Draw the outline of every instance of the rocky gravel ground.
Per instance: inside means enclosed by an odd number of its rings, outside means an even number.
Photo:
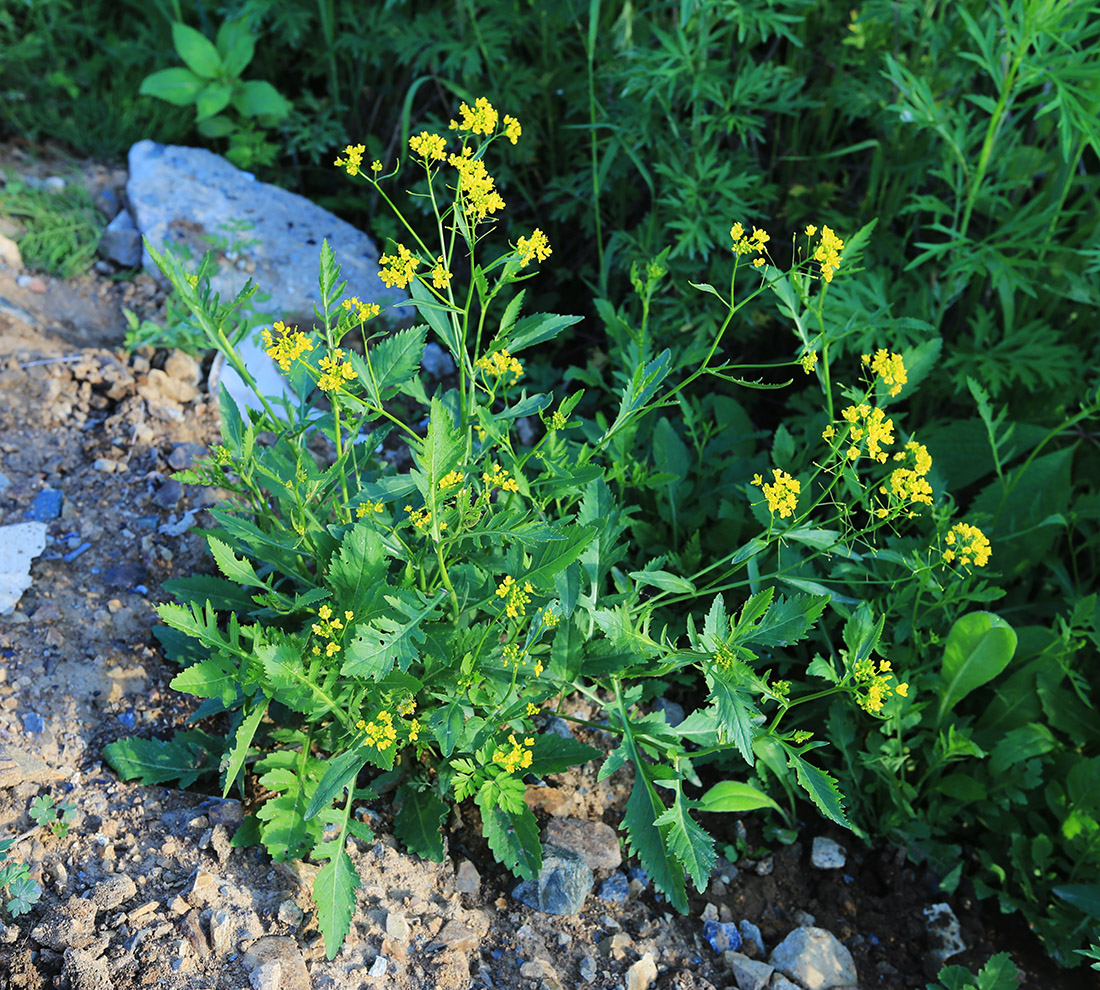
[[[0,911],[0,987],[105,990],[155,986],[169,990],[273,990],[593,987],[632,990],[823,990],[827,987],[922,988],[943,959],[953,926],[966,947],[950,960],[977,966],[999,949],[1012,949],[1026,988],[1092,986],[1057,975],[1024,934],[960,895],[945,919],[930,927],[925,909],[946,899],[899,848],[870,849],[820,823],[807,822],[800,843],[765,848],[756,822],[718,817],[704,823],[742,851],[736,863],[720,860],[706,893],[693,897],[690,916],[672,914],[636,862],[623,860],[617,829],[630,782],[627,769],[597,783],[595,764],[528,787],[548,845],[541,891],[524,891],[492,861],[470,804],[453,811],[446,860],[438,865],[404,853],[390,834],[386,800],[359,809],[379,840],[355,845],[353,859],[363,881],[349,940],[334,960],[326,960],[308,894],[316,865],[273,863],[263,852],[229,845],[245,810],[237,800],[120,782],[101,757],[103,745],[126,734],[166,736],[182,725],[197,702],[168,688],[176,669],[162,657],[152,631],[165,579],[210,570],[200,531],[220,494],[183,485],[171,478],[218,437],[217,405],[206,390],[206,368],[180,351],[121,352],[121,304],[155,315],[161,292],[149,276],[116,280],[109,269],[64,283],[0,264],[0,527],[41,521],[47,542],[30,569],[30,585],[11,613],[0,617],[0,838],[22,836],[11,852],[43,887],[41,900],[19,918]],[[35,826],[28,812],[41,794],[74,804],[77,816],[64,837]],[[87,163],[84,176],[119,195],[119,172]],[[583,741],[603,746],[598,731]],[[577,716],[594,715],[576,700]]]

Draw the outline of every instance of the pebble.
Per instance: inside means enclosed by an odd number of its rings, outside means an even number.
[[[191,467],[195,458],[203,455],[207,449],[203,446],[196,443],[185,442],[174,444],[172,450],[167,459],[168,465],[175,470],[180,471]]]
[[[36,735],[42,733],[46,727],[43,719],[38,713],[32,712],[23,713],[22,720],[25,734]]]
[[[801,984],[807,990],[828,990],[835,987],[846,987],[858,985],[858,979],[851,953],[832,933],[820,928],[802,927],[793,930],[772,952],[769,962],[785,976]]]
[[[599,889],[597,896],[601,899],[612,903],[625,901],[630,894],[630,884],[625,874],[617,870],[604,880]]]
[[[408,939],[410,928],[409,924],[404,914],[400,912],[390,912],[387,916],[385,924],[385,929],[388,936],[399,941],[404,941]]]
[[[544,832],[545,840],[560,848],[568,850],[582,857],[590,869],[615,869],[622,863],[622,857],[618,834],[615,829],[602,821],[568,818],[554,818],[547,825]]]
[[[459,865],[456,873],[455,888],[460,893],[476,896],[480,890],[481,878],[479,873],[473,863],[468,860],[463,860]]]
[[[2,472],[0,472],[0,493],[6,491],[12,484],[9,478]]]
[[[542,867],[536,879],[523,881],[513,891],[513,897],[526,905],[551,914],[568,915],[579,913],[587,896],[593,886],[593,873],[581,855],[545,842],[542,851]]]
[[[130,877],[123,875],[113,875],[105,879],[96,885],[91,894],[91,899],[98,909],[104,911],[114,910],[137,894],[137,889],[135,883]]]
[[[742,940],[742,945],[746,955],[753,956],[762,956],[766,953],[761,931],[758,926],[747,920],[742,920],[737,927]]]
[[[793,911],[792,919],[797,927],[813,927],[817,924],[815,916],[800,909]]]
[[[846,849],[831,839],[820,835],[813,838],[811,857],[812,866],[819,869],[839,869],[844,867],[846,863]]]
[[[280,922],[294,928],[298,927],[302,922],[304,915],[303,911],[295,901],[288,898],[280,903],[277,912],[277,917]]]
[[[966,944],[962,937],[961,926],[949,904],[942,902],[924,908],[925,926],[932,946],[927,956],[932,962],[934,971],[942,966],[945,960],[966,949]]]
[[[96,458],[93,464],[93,469],[103,473],[114,473],[119,465],[119,462],[108,458]]]
[[[95,197],[93,201],[94,206],[109,223],[112,220],[117,216],[121,209],[121,203],[117,195],[111,189],[102,189]]]
[[[13,271],[20,271],[23,267],[23,262],[20,250],[16,242],[0,233],[0,263]]]
[[[770,875],[774,869],[774,857],[769,855],[758,861],[753,871],[761,877]]]
[[[62,491],[55,489],[47,489],[37,494],[30,506],[24,513],[24,518],[33,521],[47,522],[60,517],[64,496]]]
[[[703,924],[703,937],[717,954],[729,951],[735,951],[741,948],[742,940],[737,925],[731,922],[720,922],[712,920],[706,920]]]
[[[591,956],[583,956],[579,965],[579,974],[586,982],[590,983],[595,980],[597,973],[597,969],[595,959]]]
[[[160,508],[169,511],[174,510],[184,493],[183,484],[173,479],[167,479],[152,497],[152,502]]]
[[[130,213],[126,210],[121,210],[106,226],[97,245],[97,252],[104,258],[124,268],[134,268],[141,264],[143,247],[140,233],[137,229]]]
[[[388,959],[383,955],[378,955],[375,959],[368,971],[368,975],[373,978],[380,978],[385,976],[388,970]]]
[[[66,188],[67,184],[66,180],[62,177],[54,175],[46,178],[43,183],[43,187],[48,191],[56,193],[62,191]]]
[[[767,963],[752,959],[741,953],[731,951],[723,954],[724,960],[729,967],[736,983],[738,990],[763,990],[767,986],[775,968]]]
[[[648,990],[657,977],[657,968],[653,955],[647,952],[627,970],[627,990]]]

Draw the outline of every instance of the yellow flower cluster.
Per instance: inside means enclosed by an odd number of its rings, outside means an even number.
[[[507,375],[512,375],[512,385],[524,374],[523,364],[509,353],[508,349],[502,349],[489,355],[483,355],[476,360],[475,366],[489,376],[500,377]]]
[[[383,503],[380,501],[374,502],[369,499],[359,504],[356,508],[356,518],[362,518],[370,513],[381,513],[383,510]]]
[[[546,260],[552,253],[548,240],[540,228],[535,228],[530,238],[520,237],[517,242],[517,250],[520,260],[520,268],[525,267],[533,259],[539,262]]]
[[[773,469],[774,483],[764,483],[760,474],[754,475],[752,482],[753,486],[761,487],[768,502],[769,511],[773,514],[778,513],[781,519],[793,515],[801,489],[800,482],[788,473],[778,469]]]
[[[736,664],[737,658],[728,645],[723,643],[718,648],[712,656],[712,658],[716,665],[723,669],[728,670]]]
[[[336,347],[329,356],[320,358],[319,366],[322,373],[318,380],[318,388],[326,392],[341,390],[346,382],[353,380],[357,377],[357,373],[350,363],[344,360],[345,351]]]
[[[856,663],[853,671],[857,690],[855,700],[860,707],[870,714],[875,714],[881,711],[885,701],[892,693],[902,697],[908,697],[909,684],[905,683],[890,684],[891,664],[889,660],[882,660],[876,665],[873,659],[867,658]]]
[[[819,356],[817,350],[808,350],[799,359],[802,369],[807,375],[811,374],[817,365]]]
[[[526,708],[526,715],[531,716],[538,714],[541,710],[539,706],[532,702],[528,702]]]
[[[912,456],[912,466],[907,468],[897,468],[891,474],[889,480],[889,490],[884,486],[880,486],[879,492],[884,495],[890,494],[899,504],[920,503],[932,505],[932,489],[925,477],[931,468],[932,459],[925,446],[915,441],[910,441],[905,446],[904,451],[895,453],[894,461],[903,461]],[[875,511],[879,518],[884,518],[888,513],[887,509],[881,508]]]
[[[944,562],[950,564],[957,560],[961,566],[968,568],[972,562],[977,567],[986,566],[991,555],[991,546],[989,540],[978,527],[964,523],[958,523],[953,526],[945,538],[947,546],[942,555]]]
[[[387,287],[397,286],[403,289],[407,286],[415,273],[416,268],[421,264],[420,259],[414,255],[403,245],[399,243],[397,247],[398,255],[383,255],[380,259],[380,263],[383,267],[378,274]]]
[[[847,451],[847,459],[854,464],[861,455],[860,443],[865,440],[868,455],[880,463],[885,463],[889,456],[880,447],[894,443],[893,424],[892,419],[887,419],[881,409],[863,403],[846,407],[840,414],[850,425],[849,438],[852,444]]]
[[[504,647],[503,652],[504,665],[518,671],[521,666],[526,666],[531,656],[515,644],[509,644]],[[534,673],[536,678],[540,676],[544,669],[542,661],[536,658],[533,664]]]
[[[513,146],[517,144],[519,138],[522,134],[522,128],[520,122],[515,118],[509,115],[505,115],[503,119],[503,133]]]
[[[275,360],[284,372],[289,371],[291,364],[299,359],[305,353],[313,349],[314,345],[311,339],[305,334],[298,331],[296,327],[289,330],[282,321],[276,321],[273,325],[274,333],[266,328],[260,332],[267,354]]]
[[[831,282],[835,271],[839,267],[841,260],[840,251],[844,250],[844,241],[836,235],[834,231],[826,225],[822,228],[819,242],[813,253],[813,259],[820,264],[822,278],[827,282]],[[811,224],[805,230],[806,235],[812,238],[817,232],[817,227]]]
[[[510,734],[508,738],[510,749],[498,748],[494,754],[493,761],[501,765],[507,773],[514,773],[517,769],[530,767],[533,757],[533,753],[530,747],[534,746],[534,738],[526,737],[521,745],[516,739],[515,734]]]
[[[473,150],[466,146],[460,155],[451,154],[447,160],[459,173],[458,189],[464,201],[464,209],[468,217],[481,221],[488,215],[504,208],[505,203],[495,188],[495,181],[488,172],[482,159],[473,157]]]
[[[388,711],[380,710],[375,719],[368,723],[359,722],[359,727],[366,733],[368,745],[373,745],[380,751],[384,750],[395,744],[398,738],[396,729],[393,724],[393,717]]]
[[[344,167],[348,175],[353,176],[360,174],[362,159],[366,149],[364,145],[361,144],[357,145],[347,145],[344,151],[344,157],[337,157],[334,163],[336,167]]]
[[[908,381],[903,359],[901,355],[889,352],[885,349],[879,349],[874,355],[864,354],[861,358],[863,364],[870,367],[872,371],[882,379],[884,383],[890,386],[889,395],[894,396],[899,394],[902,388]]]
[[[381,311],[381,305],[374,303],[370,304],[364,303],[357,297],[351,297],[342,301],[342,306],[347,312],[355,311],[355,317],[359,323],[363,323],[379,315]]]
[[[326,640],[323,652],[326,657],[331,657],[340,652],[342,648],[336,640],[342,637],[346,622],[350,622],[354,616],[353,612],[347,610],[343,614],[343,619],[335,615],[332,609],[327,603],[318,608],[317,615],[320,621],[313,623],[311,628],[314,635]],[[320,645],[314,645],[311,652],[316,656],[321,655],[322,649]]]
[[[746,236],[743,225],[739,222],[731,227],[730,233],[733,243],[732,252],[739,256],[755,253],[759,256],[753,260],[753,266],[759,268],[765,264],[764,256],[766,249],[765,245],[770,239],[770,235],[764,230],[754,226],[751,236]]]
[[[426,508],[416,509],[411,505],[405,505],[405,511],[409,513],[410,520],[421,533],[426,532],[431,526],[432,518],[432,514],[430,510]],[[445,521],[440,523],[439,528],[442,531],[447,529],[447,522]]]
[[[430,273],[433,286],[437,289],[446,289],[449,285],[454,275],[444,266],[444,260],[442,256],[438,256],[437,261]]]
[[[456,487],[462,484],[465,476],[460,472],[455,470],[450,472],[440,479],[437,487],[441,490],[445,490]]]
[[[459,111],[462,118],[461,124],[453,120],[450,123],[450,129],[457,129],[475,134],[490,135],[496,127],[498,120],[498,113],[485,97],[477,97],[473,110],[464,102],[460,103]],[[518,126],[518,122],[509,116],[505,118],[506,127],[512,122]]]
[[[488,488],[500,488],[506,491],[519,492],[518,484],[510,475],[509,471],[501,468],[495,461],[490,464],[490,471],[482,474],[483,484]]]
[[[540,607],[537,611],[536,616],[536,621],[547,629],[552,629],[557,627],[560,621],[560,615],[552,609],[545,610]]]
[[[509,575],[504,577],[496,590],[496,596],[505,600],[505,615],[510,618],[515,618],[526,614],[526,606],[530,601],[530,596],[533,592],[533,588],[530,582],[525,582],[521,585],[517,583],[513,577]]]
[[[446,141],[443,136],[425,131],[410,138],[409,143],[411,150],[426,162],[444,160],[446,156],[445,146]]]

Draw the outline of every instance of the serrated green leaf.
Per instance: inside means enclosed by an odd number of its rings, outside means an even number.
[[[267,588],[266,583],[259,578],[252,563],[244,557],[238,558],[228,544],[212,536],[208,536],[207,541],[218,568],[226,578],[241,585]]]
[[[329,762],[322,778],[312,796],[305,813],[306,820],[314,818],[321,810],[329,807],[334,799],[349,783],[354,781],[359,772],[368,761],[368,752],[366,747],[358,746],[344,752]]]
[[[496,859],[518,877],[527,880],[535,878],[541,869],[542,859],[538,824],[530,808],[524,805],[518,814],[496,807],[481,806],[483,833]]]
[[[707,812],[743,812],[765,808],[781,810],[776,802],[766,794],[746,783],[734,781],[720,781],[708,790],[695,804],[701,810]]]
[[[300,649],[287,641],[276,645],[266,643],[256,649],[256,655],[263,665],[268,685],[273,699],[308,717],[317,717],[334,709],[334,702],[319,685],[314,683],[309,674],[309,668],[304,664]]]
[[[226,756],[226,766],[224,778],[222,797],[227,797],[243,767],[257,729],[268,707],[268,699],[261,694],[253,703],[247,714],[243,719],[235,735],[233,744]]]
[[[342,847],[318,873],[313,883],[313,894],[317,909],[318,926],[324,937],[327,958],[331,960],[337,955],[349,930],[355,903],[355,891],[361,882],[350,857]]]
[[[448,812],[448,806],[433,791],[420,791],[404,783],[398,790],[395,797],[394,834],[415,854],[435,862],[442,862],[444,858],[443,840],[440,831]]]
[[[773,602],[774,594],[774,587],[769,587],[749,598],[742,607],[740,614],[737,621],[738,625],[750,626],[757,622],[767,611]]]
[[[217,772],[217,764],[205,747],[196,742],[187,740],[186,735],[181,733],[172,740],[130,738],[117,740],[104,746],[103,754],[122,780],[136,779],[146,785],[178,781],[181,788],[191,787],[202,774]]]
[[[695,594],[695,586],[691,581],[679,575],[663,570],[640,570],[630,572],[629,576],[640,585],[657,587],[662,590],[680,594]]]
[[[739,623],[730,642],[743,646],[756,646],[770,648],[787,647],[803,639],[821,614],[830,599],[826,597],[803,595],[798,595],[788,599],[781,595],[755,625],[749,626]]]
[[[29,912],[41,897],[42,887],[29,875],[15,877],[8,885],[7,911],[13,918]]]
[[[716,858],[714,839],[691,818],[682,794],[677,792],[673,805],[655,820],[656,825],[664,828],[664,838],[668,848],[692,878],[698,891],[702,892],[706,889]]]
[[[600,751],[573,738],[567,738],[550,733],[541,733],[535,737],[535,742],[532,748],[532,762],[527,772],[539,776],[544,776],[551,773],[562,773],[571,767],[586,763],[600,756]]]
[[[846,828],[852,828],[843,810],[842,802],[843,798],[836,780],[828,773],[812,765],[788,749],[787,754],[790,765],[795,769],[798,783],[824,816]]]
[[[370,678],[377,680],[389,673],[396,663],[402,671],[406,671],[419,654],[418,647],[426,637],[419,625],[432,614],[445,593],[441,592],[424,607],[419,609],[405,601],[394,596],[386,596],[386,600],[394,607],[405,611],[405,622],[387,616],[378,616],[365,627],[359,627],[358,636],[347,645],[346,658],[341,670],[344,675]]]
[[[514,354],[533,345],[553,339],[564,329],[581,321],[582,316],[539,313],[526,316],[516,321],[509,332],[502,338],[498,338],[498,342]]]
[[[413,475],[426,504],[433,504],[440,480],[447,474],[457,468],[465,454],[465,436],[455,427],[451,412],[437,396],[433,396],[426,436],[421,442],[411,444],[418,470]]]
[[[369,363],[354,352],[350,352],[350,356],[374,405],[379,408],[416,374],[423,356],[428,327],[423,324],[393,333],[369,349]]]
[[[753,739],[756,733],[752,721],[752,715],[756,713],[748,698],[719,668],[712,667],[705,674],[719,725],[727,742],[732,742],[749,765],[754,765]]]
[[[643,767],[635,765],[635,781],[625,809],[623,820],[633,852],[637,855],[657,886],[676,910],[685,913],[687,906],[683,869],[679,861],[670,855],[661,831],[655,822],[666,810],[657,797]]]
[[[175,676],[170,683],[170,687],[174,690],[202,698],[219,698],[226,707],[233,704],[240,696],[240,684],[241,678],[240,663],[238,659],[220,652],[216,652],[205,659],[189,667]]]
[[[340,610],[350,610],[356,620],[363,618],[376,608],[384,591],[387,565],[383,544],[372,521],[364,519],[351,528],[342,538],[339,551],[332,557],[327,574],[327,582],[332,591],[334,600],[340,603]]]

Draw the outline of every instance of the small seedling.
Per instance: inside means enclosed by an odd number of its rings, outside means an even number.
[[[32,803],[29,813],[31,818],[40,826],[49,828],[57,838],[61,838],[67,834],[70,824],[76,819],[77,811],[75,804],[65,801],[55,805],[52,798],[47,795],[39,795]]]
[[[23,863],[7,862],[9,851],[25,835],[0,841],[0,891],[7,891],[6,907],[10,916],[14,918],[28,912],[41,896],[41,887],[30,875],[30,867]]]

